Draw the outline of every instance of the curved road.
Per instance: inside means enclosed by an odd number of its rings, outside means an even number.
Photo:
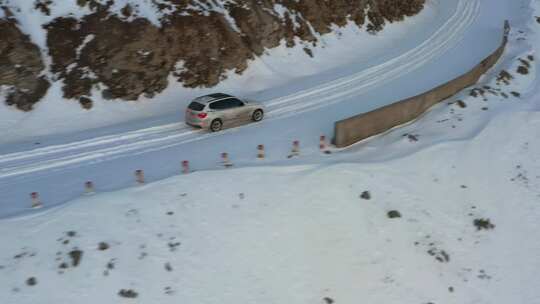
[[[238,128],[230,129],[216,134],[190,128],[180,122],[68,143],[56,145],[25,151],[0,155],[0,208],[8,210],[0,210],[0,216],[8,216],[18,214],[26,207],[29,192],[40,191],[51,202],[47,205],[58,205],[80,194],[81,189],[75,189],[60,191],[61,186],[82,185],[83,175],[108,184],[102,189],[116,189],[129,184],[129,172],[125,172],[126,178],[115,183],[107,179],[107,170],[126,170],[134,165],[127,165],[137,159],[144,164],[151,163],[149,155],[159,157],[165,151],[177,150],[179,156],[197,154],[197,149],[190,151],[191,143],[205,141],[200,148],[209,144],[208,139],[226,134],[238,133]],[[345,77],[285,96],[262,102],[267,106],[266,119],[260,123],[262,128],[266,124],[332,105],[361,94],[401,77],[441,56],[459,43],[464,34],[479,14],[481,0],[457,0],[455,13],[443,25],[421,44],[400,55],[385,62]],[[170,169],[158,171],[164,168],[164,162],[154,165],[156,177],[160,178],[174,174]],[[46,185],[49,178],[54,180],[55,186]],[[119,162],[119,166],[113,165],[112,160]],[[138,159],[136,155],[146,155]]]

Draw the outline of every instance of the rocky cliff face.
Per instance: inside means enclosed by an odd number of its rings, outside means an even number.
[[[45,69],[39,48],[30,42],[29,37],[23,34],[17,27],[15,20],[5,19],[0,21],[0,90],[5,91],[7,105],[14,105],[21,110],[28,111],[32,109],[33,104],[43,97],[50,85],[48,81],[41,74]]]
[[[198,0],[153,0],[153,5],[159,13],[159,20],[153,22],[140,16],[135,0],[115,12],[115,1],[93,0],[77,0],[77,4],[90,13],[78,18],[66,16],[56,18],[44,25],[47,35],[47,50],[41,50],[51,57],[50,73],[63,84],[64,98],[87,100],[95,87],[107,99],[135,100],[142,95],[151,97],[168,87],[170,75],[185,87],[211,87],[223,80],[227,71],[242,73],[247,67],[249,59],[262,54],[265,49],[273,48],[284,42],[289,48],[300,44],[308,56],[312,56],[309,45],[318,45],[318,36],[331,32],[332,25],[343,26],[350,21],[372,33],[382,30],[385,23],[398,21],[422,11],[424,0],[223,0],[218,1]],[[17,27],[15,22],[5,17],[0,23],[0,83],[12,87],[7,103],[17,105],[20,109],[29,110],[48,88],[48,82],[39,74],[45,69],[39,51]],[[51,13],[52,0],[37,0],[34,8],[46,15]],[[10,7],[4,5],[4,10],[9,13]]]

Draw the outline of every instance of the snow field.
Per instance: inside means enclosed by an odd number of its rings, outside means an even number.
[[[536,153],[540,148],[536,135],[526,130],[540,127],[539,113],[516,112],[496,118],[472,140],[439,144],[403,158],[377,163],[345,163],[233,169],[193,173],[142,186],[85,197],[39,215],[1,221],[0,230],[11,232],[3,236],[4,244],[17,244],[0,253],[0,292],[7,303],[25,303],[67,301],[117,303],[119,289],[134,289],[141,303],[175,303],[180,299],[188,303],[276,302],[321,303],[324,296],[343,303],[354,303],[358,301],[393,303],[411,302],[416,303],[505,303],[517,299],[527,303],[537,299],[536,285],[540,263],[535,257],[540,248],[536,232],[540,215],[540,165]],[[473,219],[489,219],[495,226],[492,230],[478,230],[473,224]],[[76,248],[84,252],[79,266],[73,267],[67,253]],[[24,281],[33,275],[39,282],[35,287],[27,286]],[[403,217],[391,219],[386,215],[389,210],[398,210]],[[111,247],[102,251],[98,249],[100,241]],[[365,191],[370,191],[370,200],[359,197]],[[62,262],[69,264],[67,269],[58,268]],[[68,231],[76,231],[75,237],[68,237]],[[516,178],[522,172],[528,179]],[[114,269],[105,267],[112,261]]]
[[[316,144],[325,122],[306,123],[345,110],[335,104],[331,111],[309,113],[276,121],[229,130],[218,136],[194,141],[175,150],[131,151],[109,163],[96,158],[67,170],[65,166],[5,177],[0,193],[4,214],[19,214],[0,220],[0,297],[2,304],[47,303],[240,303],[440,303],[473,304],[539,303],[540,240],[538,233],[540,218],[540,108],[537,73],[540,60],[538,26],[533,16],[539,15],[539,1],[522,1],[511,10],[512,35],[503,59],[473,87],[436,106],[418,120],[329,155],[321,155]],[[62,152],[65,161],[91,156],[124,139],[126,145],[161,133],[157,138],[177,133],[179,124],[121,132],[121,137],[104,133],[96,139],[86,137],[24,152],[3,153],[0,164],[19,164],[18,170],[32,170],[34,165],[56,164],[56,153]],[[28,189],[42,189],[45,208],[29,211]],[[132,166],[145,166],[149,184],[135,187]],[[231,152],[234,168],[219,169],[219,153],[222,149]],[[293,139],[301,140],[301,157],[285,159]],[[503,1],[483,8],[473,27],[486,21],[486,10],[503,10]],[[96,180],[96,194],[82,196],[83,178]],[[186,155],[196,172],[180,176],[180,162]],[[255,160],[256,144],[265,144],[266,160]],[[513,76],[507,84],[497,78],[503,70]],[[164,179],[156,172],[171,169],[173,177]],[[419,84],[426,77],[417,72],[410,74]],[[517,73],[519,67],[529,64],[528,74]],[[398,211],[402,217],[389,218],[388,211]],[[131,180],[106,188],[125,176]],[[76,198],[63,201],[66,192]]]

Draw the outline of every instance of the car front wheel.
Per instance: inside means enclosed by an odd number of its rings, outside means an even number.
[[[216,132],[221,130],[223,125],[221,120],[220,119],[216,119],[212,121],[210,125],[210,129],[212,132]]]
[[[264,114],[262,110],[260,109],[258,109],[254,111],[252,115],[252,120],[258,122],[256,121],[261,121],[263,118]]]

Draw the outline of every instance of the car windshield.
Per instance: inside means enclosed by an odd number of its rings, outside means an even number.
[[[205,106],[203,104],[196,102],[191,102],[188,107],[189,109],[197,111],[201,111],[203,110]]]

